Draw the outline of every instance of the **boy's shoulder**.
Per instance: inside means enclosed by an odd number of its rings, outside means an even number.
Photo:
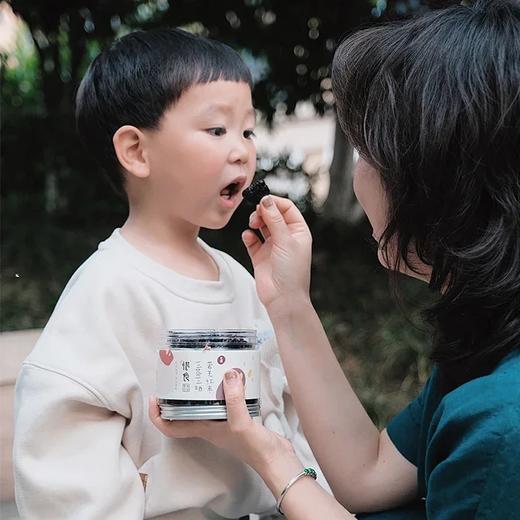
[[[90,281],[95,281],[102,286],[106,284],[124,279],[132,275],[132,269],[131,265],[123,255],[119,254],[112,248],[105,248],[104,245],[107,241],[103,241],[98,245],[98,249],[81,265],[77,269],[73,276],[80,277]]]
[[[110,243],[113,239],[113,234],[111,237],[103,241],[98,245],[98,249],[79,266],[70,278],[61,295],[58,305],[71,293],[79,293],[84,294],[86,299],[91,299],[95,294],[112,293],[116,293],[121,290],[121,286],[135,284],[136,275],[135,271],[123,255]]]

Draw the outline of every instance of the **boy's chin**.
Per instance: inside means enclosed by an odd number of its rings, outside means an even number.
[[[228,222],[224,223],[226,224],[216,224],[212,225],[200,226],[202,227],[209,230],[220,230],[226,227],[226,226]]]
[[[211,222],[207,222],[201,225],[201,227],[206,229],[213,230],[219,230],[224,228],[229,222],[231,218],[231,215],[229,218],[223,219],[216,221]]]

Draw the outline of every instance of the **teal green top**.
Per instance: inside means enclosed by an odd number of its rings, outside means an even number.
[[[376,513],[356,515],[359,519],[382,520],[474,520],[520,520],[520,352],[516,351],[504,358],[491,374],[469,381],[442,397],[438,389],[438,372],[436,368],[419,396],[391,420],[387,428],[388,434],[401,454],[417,467],[418,485],[418,501],[398,509]]]

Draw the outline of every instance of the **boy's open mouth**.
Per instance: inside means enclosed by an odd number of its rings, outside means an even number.
[[[246,176],[241,176],[236,179],[230,183],[220,192],[220,196],[225,199],[229,200],[233,199],[236,195],[240,193],[245,184],[246,180]]]
[[[239,189],[238,184],[236,183],[231,183],[222,190],[220,194],[222,197],[230,199],[235,196]]]

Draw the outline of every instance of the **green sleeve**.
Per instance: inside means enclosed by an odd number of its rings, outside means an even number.
[[[459,403],[459,408],[453,407],[453,415],[442,417],[429,446],[429,459],[438,463],[432,465],[432,471],[426,475],[428,492],[426,502],[427,518],[438,520],[497,520],[505,520],[519,518],[520,476],[520,415],[517,411],[512,414],[512,409],[498,411],[490,407],[485,408],[473,407],[469,410],[463,403]],[[457,415],[461,410],[465,411]]]
[[[426,515],[424,505],[424,500],[418,501],[390,510],[379,512],[363,514],[357,514],[356,517],[359,520],[426,520]]]
[[[392,418],[387,427],[387,432],[393,443],[401,454],[410,462],[416,466],[418,465],[418,452],[421,427],[423,419],[425,403],[431,387],[431,376],[418,397],[414,400],[396,416]]]

